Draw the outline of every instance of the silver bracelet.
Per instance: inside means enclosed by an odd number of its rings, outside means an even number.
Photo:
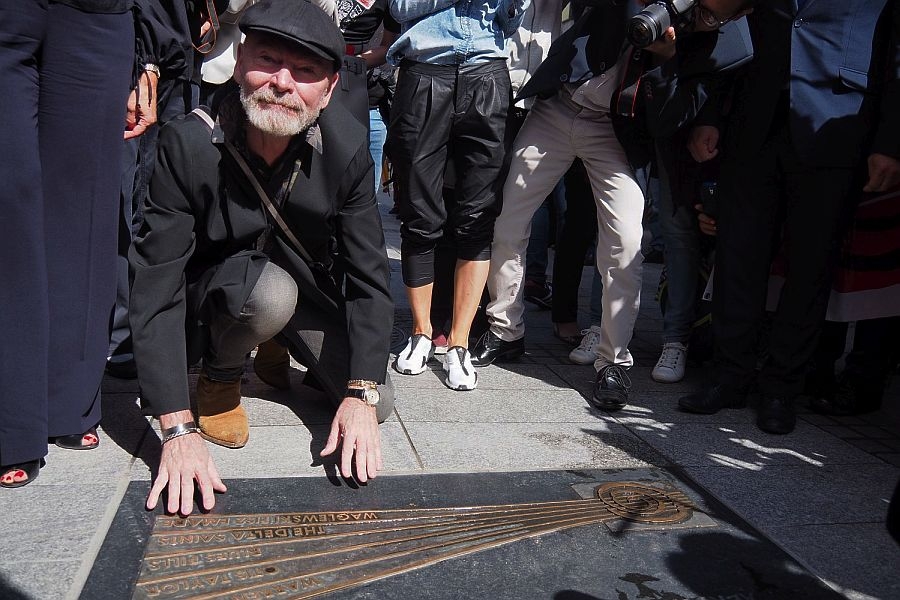
[[[161,431],[162,437],[162,445],[176,438],[192,433],[196,433],[200,431],[193,420],[188,422],[179,424]]]

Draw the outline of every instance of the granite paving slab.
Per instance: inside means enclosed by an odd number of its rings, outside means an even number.
[[[78,571],[81,564],[81,560],[50,560],[5,562],[0,559],[0,597],[4,600],[46,600],[64,598],[68,590],[70,583]]]
[[[475,390],[470,393],[461,394],[448,389],[444,391],[437,390],[427,395],[419,393],[416,398],[404,399],[396,409],[403,422],[530,423],[552,422],[557,423],[596,423],[599,413],[590,406],[579,393],[573,390],[509,390],[499,394],[494,390]]]
[[[619,424],[598,421],[588,424],[550,423],[478,423],[414,422],[406,423],[406,427],[426,470],[451,471],[518,470],[565,468],[632,468],[668,464],[664,457]]]
[[[0,489],[0,559],[0,563],[12,562],[57,561],[80,560],[106,510],[108,504],[117,494],[116,481],[99,479],[61,485],[39,485],[42,475],[33,484],[17,489]]]
[[[751,424],[707,424],[685,423],[676,425],[666,432],[634,430],[635,434],[647,442],[675,463],[685,467],[712,466],[731,466],[742,469],[759,470],[771,465],[808,465],[815,466],[838,465],[863,465],[869,463],[878,463],[879,459],[835,437],[825,434],[815,426],[799,422],[795,431],[789,436],[779,436],[763,433]]]
[[[766,531],[769,537],[795,556],[801,556],[805,565],[851,600],[892,600],[900,598],[900,550],[895,542],[888,534],[882,522],[874,523],[839,523],[771,528]]]
[[[833,523],[843,524],[885,522],[887,505],[900,474],[900,469],[882,462],[864,465],[768,465],[760,469],[744,469],[733,467],[702,467],[685,469],[692,478],[743,517],[766,531],[771,527],[814,525]]]

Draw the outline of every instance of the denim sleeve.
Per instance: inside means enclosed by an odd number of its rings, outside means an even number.
[[[521,25],[525,13],[532,0],[500,0],[495,17],[497,23],[503,32],[505,37],[511,37]]]
[[[390,5],[390,14],[401,24],[418,19],[433,13],[440,11],[456,4],[459,0],[391,0]]]

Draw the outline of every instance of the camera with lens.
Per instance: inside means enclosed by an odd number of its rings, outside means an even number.
[[[693,10],[698,0],[659,0],[648,5],[637,14],[630,18],[627,25],[627,38],[632,45],[637,48],[647,47],[659,39],[669,27],[673,26],[677,30],[685,28],[693,23]]]

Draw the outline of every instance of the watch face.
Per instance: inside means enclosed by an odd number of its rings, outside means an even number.
[[[380,395],[377,389],[366,389],[365,392],[365,402],[369,405],[377,405],[380,399]]]

